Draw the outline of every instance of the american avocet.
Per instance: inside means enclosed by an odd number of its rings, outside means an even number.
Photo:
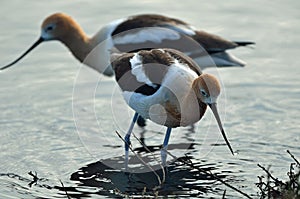
[[[202,68],[212,66],[211,62],[207,63],[203,57],[203,53],[187,49],[180,49],[180,46],[185,42],[182,38],[185,36],[191,38],[200,44],[213,60],[217,66],[243,66],[245,63],[231,55],[226,51],[241,46],[246,46],[254,42],[235,42],[226,40],[218,36],[201,31],[195,29],[188,24],[180,20],[160,15],[138,15],[114,21],[103,27],[97,34],[92,37],[88,37],[77,22],[69,16],[63,13],[57,13],[47,17],[43,22],[41,28],[41,34],[39,38],[30,48],[14,61],[0,69],[2,70],[11,66],[16,63],[37,46],[44,41],[57,40],[65,44],[76,58],[80,61],[101,73],[108,76],[113,75],[113,71],[109,65],[110,55],[110,49],[115,48],[122,52],[128,52],[127,49],[141,49],[146,45],[152,48],[170,48],[170,42],[172,47],[186,53],[194,59]],[[96,59],[85,61],[85,59],[92,50],[101,42],[104,42],[101,51],[97,52]],[[146,27],[159,27],[155,29],[150,29]]]
[[[220,85],[217,79],[213,75],[202,73],[199,67],[193,60],[177,50],[171,49],[153,49],[151,50],[142,50],[135,53],[112,54],[112,65],[115,72],[115,77],[119,85],[122,90],[124,99],[131,108],[136,111],[125,138],[125,168],[128,169],[128,152],[130,140],[130,136],[135,123],[139,115],[154,122],[167,127],[167,131],[165,136],[161,153],[162,161],[163,165],[166,165],[166,152],[172,128],[191,125],[200,120],[204,114],[208,105],[211,109],[216,119],[221,132],[232,154],[234,154],[229,142],[226,137],[220,118],[218,114],[216,101],[220,93]]]

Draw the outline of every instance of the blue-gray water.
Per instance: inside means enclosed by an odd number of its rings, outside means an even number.
[[[248,194],[255,194],[258,190],[254,184],[258,181],[257,176],[265,174],[256,164],[271,165],[271,171],[279,178],[286,179],[286,173],[292,160],[286,152],[288,148],[296,157],[300,157],[299,135],[300,71],[298,64],[300,26],[299,2],[294,0],[286,1],[252,1],[244,2],[235,0],[227,2],[205,1],[142,1],[115,2],[109,1],[50,1],[46,2],[38,1],[24,2],[19,0],[13,1],[1,1],[0,24],[0,64],[4,65],[15,58],[37,39],[40,33],[40,24],[45,17],[55,12],[64,12],[74,17],[89,35],[96,33],[101,26],[115,19],[138,13],[158,13],[176,17],[184,20],[196,27],[232,40],[251,40],[257,43],[255,48],[241,48],[232,52],[247,62],[247,67],[241,68],[219,69],[218,73],[224,85],[226,98],[226,107],[222,115],[224,125],[228,136],[234,149],[238,151],[238,155],[232,156],[221,139],[207,154],[200,147],[206,143],[202,132],[215,123],[209,111],[197,125],[194,132],[186,128],[173,132],[170,143],[174,145],[178,143],[190,143],[189,139],[195,139],[193,149],[171,152],[180,157],[188,151],[193,162],[203,168],[208,168]],[[98,160],[111,160],[117,162],[123,153],[122,142],[115,133],[115,129],[123,134],[128,125],[132,112],[123,104],[112,106],[113,103],[124,103],[122,99],[118,99],[119,93],[113,79],[104,77],[91,70],[78,74],[81,65],[61,43],[49,42],[41,45],[17,65],[6,71],[0,73],[0,198],[66,198],[65,192],[60,190],[60,179],[71,193],[80,198],[91,198],[114,197],[113,190],[127,191],[143,185],[131,183],[126,189],[128,178],[119,172],[110,170],[103,173],[107,182],[91,184],[76,180],[76,172],[82,167],[101,170],[103,165]],[[172,191],[177,183],[188,191],[179,193],[183,196],[220,197],[225,188],[230,198],[242,198],[239,194],[220,184],[200,176],[188,167],[172,165],[173,181],[165,191],[166,195],[173,195],[180,192]],[[144,133],[147,145],[161,145],[165,129],[154,125],[148,125]],[[32,177],[26,174],[30,171],[36,171],[40,181],[29,187]],[[214,128],[211,132],[206,140],[220,133]],[[135,128],[136,135],[140,135],[141,129]],[[138,142],[133,141],[134,148],[140,146]],[[98,84],[90,80],[99,78]],[[91,94],[91,85],[95,92]]]

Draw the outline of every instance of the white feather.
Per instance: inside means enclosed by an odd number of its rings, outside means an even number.
[[[182,63],[181,63],[176,59],[174,59],[174,63],[169,67],[168,71],[165,75],[162,85],[173,84],[171,83],[175,80],[177,81],[181,80],[185,82],[192,82],[198,76],[195,71],[194,71],[187,66]],[[180,79],[177,79],[178,78]]]
[[[126,34],[122,33],[123,34],[118,36],[118,35],[113,38],[115,44],[133,44],[149,42],[153,42],[158,44],[162,42],[162,40],[166,39],[169,40],[177,40],[180,38],[180,34],[172,30],[166,28],[150,27],[146,27],[148,28],[144,28],[134,29],[129,31],[128,30]]]
[[[124,91],[122,94],[127,104],[134,110],[139,113],[142,117],[146,119],[150,119],[154,122],[158,123],[159,124],[164,124],[165,122],[166,116],[166,112],[163,106],[159,105],[167,100],[166,99],[164,94],[169,91],[163,88],[160,88],[156,93],[150,96],[146,96],[142,94],[128,91]]]
[[[167,24],[167,27],[177,32],[179,32],[187,35],[192,36],[196,34],[195,31],[196,29],[194,27],[186,25],[174,25],[168,26]]]
[[[155,88],[156,88],[156,85],[152,83],[150,79],[146,76],[145,71],[144,71],[141,59],[141,57],[138,53],[134,53],[136,54],[130,59],[131,67],[131,73],[136,76],[137,81],[144,83]]]

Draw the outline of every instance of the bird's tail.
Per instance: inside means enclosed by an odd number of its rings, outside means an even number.
[[[234,41],[234,43],[235,43],[239,46],[246,46],[251,45],[255,45],[255,42],[245,41]]]

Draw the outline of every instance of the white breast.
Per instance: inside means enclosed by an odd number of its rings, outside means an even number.
[[[126,19],[121,19],[114,21],[103,27],[92,39],[97,45],[94,48],[85,59],[83,63],[90,66],[99,72],[110,76],[114,73],[112,68],[110,64],[110,57],[111,51],[114,45],[113,42],[111,35],[118,25],[124,21]]]

